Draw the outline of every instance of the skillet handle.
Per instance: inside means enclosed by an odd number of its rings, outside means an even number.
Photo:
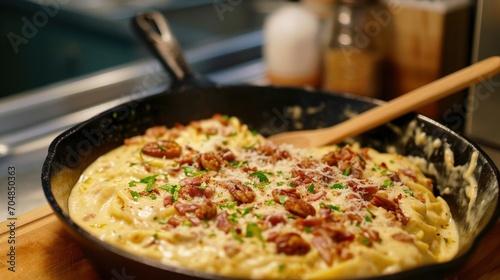
[[[171,79],[171,89],[177,89],[186,87],[215,85],[214,83],[192,71],[186,62],[179,44],[170,29],[166,19],[161,13],[154,11],[139,14],[133,18],[133,26],[135,30],[157,58],[158,58],[169,74]]]

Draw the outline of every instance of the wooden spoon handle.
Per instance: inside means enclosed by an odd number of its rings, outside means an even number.
[[[492,76],[500,72],[500,56],[496,56],[489,58],[446,76],[419,88],[409,92],[386,103],[369,110],[357,116],[332,127],[318,130],[316,131],[322,134],[329,133],[325,142],[318,145],[333,143],[337,143],[349,137],[354,136],[383,124],[412,111],[426,104],[436,101],[471,85],[482,81],[489,76]]]

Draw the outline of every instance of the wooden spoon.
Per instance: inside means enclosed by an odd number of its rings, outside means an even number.
[[[299,147],[305,148],[316,147],[328,144],[334,144],[351,137],[383,124],[412,111],[424,105],[438,100],[479,82],[500,72],[500,56],[494,56],[486,59],[418,88],[379,106],[375,107],[341,123],[331,127],[309,130],[286,132],[270,136],[268,139],[277,144],[286,143]]]

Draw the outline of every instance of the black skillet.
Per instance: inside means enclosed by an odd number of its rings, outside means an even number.
[[[378,105],[380,101],[343,93],[330,93],[293,88],[267,86],[263,87],[243,85],[229,86],[217,86],[190,71],[162,15],[157,13],[150,13],[137,16],[135,26],[160,58],[171,75],[172,83],[171,89],[146,98],[130,101],[102,113],[62,133],[51,143],[42,171],[42,185],[49,203],[60,220],[78,243],[103,279],[116,278],[133,279],[228,279],[214,275],[166,265],[154,260],[134,255],[107,244],[90,235],[72,221],[68,212],[68,198],[72,188],[86,167],[98,157],[122,144],[124,139],[143,133],[149,127],[157,125],[171,125],[209,117],[215,113],[237,116],[252,129],[267,135],[295,129],[310,129],[333,125],[347,119],[345,112],[361,112]],[[442,193],[442,197],[448,202],[460,232],[460,247],[458,255],[451,261],[445,263],[429,265],[375,279],[442,279],[461,267],[485,234],[496,222],[500,212],[499,201],[499,173],[494,164],[480,148],[455,132],[430,119],[418,114],[409,114],[356,137],[362,144],[383,151],[390,147],[404,155],[420,156],[435,166],[437,172],[434,176],[437,194]],[[467,200],[465,194],[466,183],[459,172],[449,170],[444,163],[445,145],[455,154],[455,166],[470,164],[473,153],[478,153],[477,165],[473,173],[479,185],[477,201],[471,209],[472,219],[466,220]],[[430,152],[414,141],[416,128],[427,134],[429,141],[440,139],[444,144]],[[304,113],[298,118],[289,112],[301,108]],[[307,108],[316,108],[313,113],[307,113]],[[451,192],[444,192],[446,187],[450,187]]]

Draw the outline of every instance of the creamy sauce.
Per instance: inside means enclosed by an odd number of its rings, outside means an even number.
[[[102,156],[86,169],[70,195],[69,204],[72,219],[91,234],[124,250],[169,264],[226,276],[260,279],[269,278],[317,279],[373,276],[393,273],[426,264],[448,261],[456,254],[459,240],[457,230],[446,201],[432,194],[432,183],[420,170],[418,160],[395,154],[382,153],[355,145],[341,148],[333,146],[307,150],[295,148],[289,145],[274,146],[259,135],[250,131],[235,118],[226,119],[214,118],[193,123],[185,127],[153,130],[148,134],[128,139],[124,145]],[[144,153],[144,145],[167,139],[174,141],[182,148],[182,153],[172,158],[150,156]],[[235,192],[227,182],[240,182],[240,192]],[[202,155],[218,155],[207,160]],[[285,242],[292,235],[295,241]],[[205,207],[212,209],[205,213]]]

